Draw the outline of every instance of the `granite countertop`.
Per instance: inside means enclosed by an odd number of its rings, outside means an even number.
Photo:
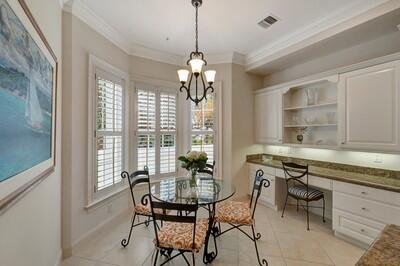
[[[355,266],[360,266],[391,265],[396,266],[400,265],[400,226],[394,225],[387,225],[379,236],[365,253],[360,259]]]
[[[297,163],[309,164],[309,174],[334,180],[362,185],[390,191],[399,192],[400,194],[400,183],[399,172],[395,171],[386,170],[355,166],[346,165],[308,160],[304,160],[298,159],[302,161]],[[246,162],[282,169],[282,160],[288,161],[286,160],[296,161],[297,159],[289,157],[273,156],[272,159],[263,160],[261,155],[249,155]]]

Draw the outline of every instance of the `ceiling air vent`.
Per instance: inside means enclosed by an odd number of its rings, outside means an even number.
[[[258,21],[258,25],[264,28],[267,28],[274,24],[278,21],[278,18],[271,15],[268,16],[259,22]]]

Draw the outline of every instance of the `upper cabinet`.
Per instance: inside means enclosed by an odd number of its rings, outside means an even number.
[[[283,94],[283,142],[287,144],[312,147],[323,147],[327,148],[337,146],[337,89],[338,75],[333,75],[321,79],[309,81],[301,84],[292,85],[285,90]]]
[[[269,143],[272,144],[277,144],[282,143],[282,95],[281,90],[277,89],[277,90],[268,91],[255,94],[255,106],[254,115],[255,119],[254,123],[255,131],[255,139],[256,143],[260,143],[265,144]]]
[[[399,106],[400,98],[400,61],[395,61],[343,74],[340,76],[338,101],[339,105],[339,137],[340,146],[344,148],[378,151],[400,151],[400,126],[399,128],[400,110]]]

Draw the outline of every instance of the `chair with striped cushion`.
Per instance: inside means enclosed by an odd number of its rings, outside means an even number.
[[[284,207],[282,213],[281,217],[283,217],[289,196],[297,200],[297,212],[299,208],[299,201],[303,201],[306,203],[307,221],[307,230],[309,230],[309,208],[315,206],[309,206],[309,202],[318,201],[322,199],[323,203],[323,222],[325,222],[325,200],[323,192],[309,186],[308,179],[309,168],[308,165],[305,166],[294,163],[288,162],[282,162],[283,169],[285,174],[285,179],[287,187],[287,193]]]

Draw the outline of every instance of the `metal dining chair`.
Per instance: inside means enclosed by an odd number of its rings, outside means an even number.
[[[203,246],[206,238],[208,226],[208,219],[197,219],[197,212],[199,207],[197,202],[189,204],[172,203],[157,201],[149,194],[147,195],[150,200],[155,234],[155,238],[154,242],[156,247],[156,253],[154,261],[154,265],[157,265],[157,261],[159,253],[164,254],[169,254],[168,259],[159,265],[164,265],[173,259],[181,255],[189,266],[190,264],[184,253],[188,252],[192,254],[192,264],[195,265],[195,253],[198,253]],[[187,212],[186,217],[178,214],[182,212]],[[163,226],[159,227],[157,221],[163,222]],[[174,250],[179,252],[171,257],[171,255]],[[156,210],[162,210],[160,212]]]
[[[207,174],[211,176],[212,177],[214,177],[214,173],[215,165],[216,164],[215,159],[212,164],[207,163],[206,166],[206,168],[202,170],[199,170],[198,173],[203,174]]]
[[[253,188],[249,204],[248,202],[225,201],[217,204],[216,210],[215,223],[225,223],[230,225],[231,227],[225,231],[221,231],[221,228],[217,229],[214,225],[214,231],[217,231],[214,236],[218,237],[227,232],[233,229],[237,229],[247,236],[247,237],[254,242],[257,258],[259,265],[268,265],[266,259],[260,260],[259,252],[257,245],[257,240],[261,238],[261,233],[255,233],[255,217],[254,217],[259,197],[260,197],[263,187],[268,188],[270,185],[270,181],[264,178],[264,174],[263,170],[259,169],[256,173],[253,184]],[[241,228],[243,226],[250,226],[252,230],[252,235],[250,235]]]
[[[133,212],[132,223],[130,227],[129,235],[127,239],[126,238],[122,239],[121,244],[124,248],[129,244],[133,228],[142,224],[149,225],[152,215],[150,205],[145,205],[140,202],[136,202],[134,194],[134,189],[136,185],[144,183],[148,185],[150,192],[150,185],[149,172],[147,167],[144,167],[144,170],[140,170],[136,171],[131,174],[125,171],[120,174],[123,179],[128,179],[129,183],[130,189],[133,205]],[[140,215],[146,218],[144,222],[140,222],[139,217]],[[138,223],[135,224],[136,217],[138,217]]]
[[[309,186],[309,169],[308,165],[300,165],[295,163],[287,162],[282,162],[283,169],[285,174],[285,178],[287,190],[286,198],[284,208],[283,208],[281,217],[283,218],[289,196],[297,200],[297,212],[299,209],[299,201],[306,201],[307,225],[307,230],[309,230],[309,208],[321,208],[314,206],[309,206],[309,202],[317,201],[321,199],[323,200],[323,222],[325,222],[325,200],[323,192]],[[301,178],[305,177],[305,181]],[[305,205],[300,205],[303,207]]]

